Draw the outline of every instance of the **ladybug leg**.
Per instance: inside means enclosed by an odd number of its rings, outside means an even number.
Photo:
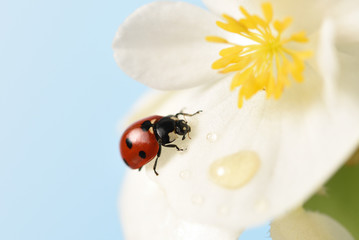
[[[188,138],[191,139],[189,130],[187,133]],[[186,136],[187,135],[183,135],[182,140],[185,140]]]
[[[140,171],[141,171],[142,167],[142,166],[137,170]]]
[[[187,134],[187,135],[189,139],[191,139],[189,132],[190,133],[189,131]],[[183,135],[182,140],[185,140],[186,136],[186,135]]]
[[[179,151],[183,151],[184,149],[179,148],[177,145],[173,144],[167,144],[163,146],[165,147],[176,148],[178,152]]]
[[[155,162],[153,168],[154,171],[157,176],[159,175],[157,171],[156,170],[158,158],[160,157],[161,153],[161,145],[159,145],[159,149],[157,153],[157,158],[156,156]]]

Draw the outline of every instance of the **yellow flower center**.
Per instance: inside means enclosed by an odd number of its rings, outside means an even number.
[[[282,21],[277,20],[273,21],[273,12],[271,3],[262,3],[263,18],[256,15],[251,15],[242,7],[239,8],[245,17],[237,20],[225,14],[222,15],[226,22],[217,21],[217,26],[229,32],[234,33],[251,40],[251,44],[245,45],[238,45],[218,36],[207,36],[206,40],[210,42],[231,44],[231,46],[220,51],[221,58],[216,61],[212,64],[212,69],[218,69],[222,73],[236,72],[232,80],[231,86],[231,90],[240,87],[238,101],[238,108],[242,107],[243,103],[243,99],[248,99],[261,90],[265,90],[268,98],[273,97],[278,100],[285,87],[290,85],[290,77],[299,82],[303,81],[303,73],[305,66],[304,61],[312,55],[312,51],[300,51],[291,49],[286,46],[291,42],[302,43],[309,42],[305,32],[301,31],[293,34],[289,37],[283,37],[282,33],[291,24],[292,20],[289,16]]]

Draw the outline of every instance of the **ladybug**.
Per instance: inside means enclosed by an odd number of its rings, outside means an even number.
[[[173,142],[181,135],[183,141],[191,130],[191,129],[186,120],[178,118],[181,116],[193,116],[203,111],[200,110],[193,114],[190,114],[181,112],[174,115],[162,116],[156,115],[145,118],[134,123],[126,129],[122,136],[119,144],[121,155],[124,161],[130,168],[141,170],[142,167],[156,157],[156,159],[153,168],[155,174],[158,175],[156,168],[158,159],[161,154],[161,147],[175,148],[179,151],[184,151],[175,144],[170,144]]]

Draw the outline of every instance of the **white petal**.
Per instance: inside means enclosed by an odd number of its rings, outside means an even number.
[[[120,27],[116,35],[113,45],[115,58],[118,64],[129,76],[146,85],[158,89],[179,89],[191,87],[201,84],[211,82],[219,78],[223,77],[211,69],[211,65],[218,57],[219,50],[223,48],[222,44],[215,44],[206,42],[205,37],[209,35],[220,35],[224,33],[216,26],[216,16],[198,7],[182,2],[154,2],[140,8],[131,15]]]
[[[336,82],[338,75],[338,69],[337,50],[335,46],[335,33],[333,21],[330,19],[323,20],[323,24],[320,30],[320,34],[317,51],[316,52],[316,56],[319,73],[324,81],[324,96],[326,99],[326,103],[330,105],[334,104],[334,101],[336,101],[334,93],[336,89]]]
[[[359,3],[356,1],[344,1],[343,3],[339,4],[339,6],[333,14],[334,15],[337,33],[337,43],[340,50],[345,52],[351,55],[359,56],[359,24],[355,24],[359,22]]]
[[[120,198],[120,214],[126,240],[143,240],[147,239],[166,240],[178,240],[182,239],[191,240],[203,239],[214,240],[233,240],[237,239],[240,233],[236,232],[229,232],[224,229],[186,221],[179,218],[172,212],[167,203],[164,194],[158,186],[151,181],[145,174],[134,172],[130,172],[126,176]]]
[[[347,55],[339,52],[338,57],[340,68],[340,70],[337,82],[338,90],[338,94],[340,94],[337,99],[342,101],[337,103],[340,105],[344,105],[349,109],[353,107],[359,103],[359,83],[358,79],[359,73],[359,58],[354,56]],[[355,116],[356,112],[357,111],[353,111],[346,114],[350,119],[350,116]]]
[[[271,224],[271,236],[273,240],[286,240],[290,239],[313,240],[354,240],[350,233],[339,223],[330,217],[321,213],[305,211],[303,209],[299,209],[281,218],[276,220]]]
[[[309,34],[315,32],[320,27],[321,21],[335,4],[336,0],[316,0],[318,1],[304,0],[300,1],[294,0],[274,0],[269,2],[273,4],[274,19],[278,20],[282,20],[286,17],[293,17],[291,28],[296,31],[305,31]],[[243,6],[250,14],[256,14],[263,17],[261,6],[262,2],[268,2],[268,0],[203,0],[204,3],[210,10],[218,15],[225,13],[236,18],[242,17],[242,16],[239,10],[239,6]]]
[[[169,234],[162,231],[165,227],[167,223],[165,221],[168,214],[163,194],[156,184],[152,183],[152,181],[148,181],[146,175],[142,174],[139,172],[128,172],[123,183],[123,188],[120,195],[120,203],[119,208],[121,220],[121,224],[124,230],[125,238],[129,240],[134,239],[145,239],[155,233],[159,238],[164,234]],[[151,225],[150,222],[157,223]],[[152,219],[149,222],[148,218]]]
[[[219,16],[220,16],[224,13],[231,16],[236,18],[240,17],[239,6],[245,4],[246,6],[246,1],[240,0],[202,0],[202,1],[210,11],[211,11]]]
[[[261,92],[245,103],[242,109],[236,107],[237,93],[228,91],[230,79],[208,86],[173,93],[154,113],[168,115],[184,108],[185,112],[191,113],[203,109],[203,113],[191,118],[187,118],[192,128],[191,139],[183,141],[181,146],[187,146],[187,150],[181,153],[164,147],[158,163],[158,178],[152,171],[153,162],[147,165],[146,170],[149,177],[158,183],[165,193],[171,208],[177,216],[189,221],[194,221],[207,225],[226,227],[230,231],[239,231],[247,227],[263,223],[301,204],[312,194],[343,164],[359,143],[359,102],[347,95],[337,94],[337,104],[328,106],[321,97],[322,85],[314,71],[302,84],[295,84],[287,90],[279,101],[265,100],[265,94]],[[212,180],[209,174],[210,167],[217,159],[243,151],[252,151],[258,155],[259,165],[249,165],[258,167],[248,179],[239,188],[226,188]],[[358,92],[359,88],[350,90]],[[248,169],[248,164],[243,167]]]

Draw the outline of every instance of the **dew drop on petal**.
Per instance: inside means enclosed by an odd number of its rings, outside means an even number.
[[[186,169],[187,170],[182,170],[179,175],[180,175],[180,177],[184,180],[188,180],[190,178],[191,174],[190,170]]]
[[[200,195],[193,195],[191,201],[192,199],[192,203],[196,205],[202,205],[204,202],[204,198]]]
[[[209,171],[210,179],[215,183],[222,187],[230,189],[236,189],[242,187],[252,179],[259,168],[260,164],[259,156],[253,151],[241,151],[234,154],[223,157],[213,162],[210,167]]]
[[[217,140],[217,134],[215,133],[208,133],[206,138],[207,138],[208,141],[213,143],[214,142]]]

